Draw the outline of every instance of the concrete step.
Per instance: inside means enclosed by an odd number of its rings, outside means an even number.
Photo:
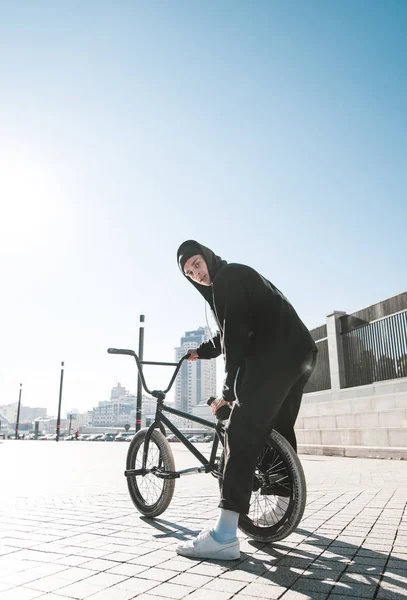
[[[301,410],[295,426],[299,429],[356,429],[386,427],[407,427],[407,408],[396,408],[391,410],[379,411],[372,411],[357,413],[351,413],[327,415],[315,416],[302,416]]]
[[[315,403],[336,401],[348,399],[356,399],[364,397],[377,397],[385,395],[396,395],[402,393],[407,394],[407,377],[403,378],[377,382],[362,386],[358,386],[347,388],[343,388],[339,390],[326,390],[304,394],[304,403]]]
[[[355,446],[316,445],[308,444],[298,444],[298,454],[311,455],[340,456],[345,457],[371,458],[390,459],[407,460],[407,447],[393,447]]]
[[[359,429],[355,428],[331,429],[296,429],[296,433],[297,441],[299,445],[309,444],[315,446],[359,446],[382,447],[407,447],[407,428],[397,427],[376,427]]]
[[[370,396],[355,398],[350,398],[343,400],[335,400],[320,402],[310,402],[310,397],[305,404],[303,401],[299,414],[299,418],[310,417],[336,415],[344,415],[354,413],[382,411],[386,411],[396,409],[407,409],[407,392],[398,392],[400,393],[384,394],[377,396]]]

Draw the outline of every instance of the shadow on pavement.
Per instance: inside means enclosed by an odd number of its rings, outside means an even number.
[[[282,541],[278,543],[262,545],[251,540],[247,540],[248,545],[257,548],[258,552],[248,559],[249,563],[268,564],[269,569],[259,577],[267,579],[272,583],[286,587],[290,585],[292,590],[306,594],[309,598],[317,600],[330,594],[331,598],[338,600],[349,597],[355,598],[400,600],[407,597],[407,560],[399,553],[392,556],[387,553],[325,537],[300,528],[295,533],[306,537],[305,541],[296,546]],[[292,584],[286,579],[298,575]],[[257,556],[259,551],[265,560],[259,560]],[[241,569],[242,564],[234,568]]]
[[[197,535],[201,530],[201,528],[195,529],[191,529],[170,521],[159,518],[152,519],[142,516],[141,515],[140,520],[141,520],[163,533],[153,536],[158,539],[169,538],[176,538],[182,540],[186,540],[193,536]]]
[[[339,600],[346,598],[385,600],[402,600],[407,597],[407,547],[405,555],[396,552],[393,556],[388,553],[322,536],[299,527],[295,533],[305,537],[304,541],[295,545],[288,540],[272,544],[266,544],[248,539],[242,541],[241,561],[200,561],[219,564],[225,568],[224,577],[239,580],[280,586],[305,595],[312,600],[321,600],[329,596],[332,600]],[[198,533],[200,529],[194,530],[163,519],[142,519],[160,532],[158,538],[168,538],[187,539]],[[284,591],[280,595],[270,587],[270,598],[278,598]],[[191,562],[198,562],[191,558]]]

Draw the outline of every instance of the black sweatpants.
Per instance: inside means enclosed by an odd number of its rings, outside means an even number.
[[[304,388],[315,366],[317,353],[313,352],[302,361],[295,365],[277,366],[264,376],[264,367],[259,368],[258,364],[247,362],[242,376],[238,378],[237,397],[226,427],[225,446],[225,462],[220,507],[245,514],[249,511],[251,493],[256,462],[272,430],[275,429],[286,438],[295,450],[297,449],[294,426],[300,407]]]

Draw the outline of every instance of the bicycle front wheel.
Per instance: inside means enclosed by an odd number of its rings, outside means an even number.
[[[175,479],[164,479],[151,472],[152,468],[157,472],[175,471],[175,463],[172,451],[167,440],[158,429],[154,429],[149,443],[146,466],[148,472],[144,475],[128,476],[127,481],[129,492],[132,500],[139,512],[148,517],[155,517],[163,513],[168,507],[172,499],[175,487]],[[127,456],[126,469],[141,469],[142,465],[145,439],[148,429],[142,429],[135,436],[130,445]]]
[[[304,512],[306,501],[306,482],[301,463],[296,453],[287,440],[276,431],[273,430],[257,461],[254,475],[252,492],[249,513],[239,516],[239,529],[254,540],[266,542],[274,542],[284,539],[293,532],[300,522]],[[222,455],[220,463],[220,470],[222,473],[224,462],[224,456]],[[223,482],[220,478],[219,482],[220,488]]]

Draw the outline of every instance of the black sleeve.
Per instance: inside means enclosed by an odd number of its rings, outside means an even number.
[[[198,355],[200,359],[210,359],[218,357],[222,352],[221,348],[220,333],[218,332],[213,339],[203,343],[197,348]]]
[[[226,401],[231,401],[235,400],[235,394],[234,390],[236,377],[238,373],[238,369],[243,365],[247,352],[251,327],[251,309],[247,286],[245,286],[245,280],[237,273],[232,272],[228,277],[227,285],[224,286],[224,311],[223,338],[225,358],[225,378],[222,392],[222,396]]]

